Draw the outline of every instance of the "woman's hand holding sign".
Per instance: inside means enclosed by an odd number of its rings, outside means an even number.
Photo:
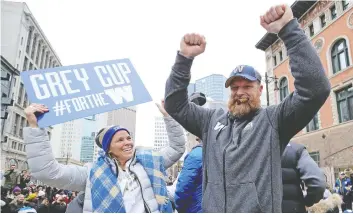
[[[36,113],[38,113],[42,114],[47,112],[50,110],[47,107],[41,104],[35,104],[33,103],[25,109],[25,114],[30,127],[35,128],[39,127],[38,126]]]

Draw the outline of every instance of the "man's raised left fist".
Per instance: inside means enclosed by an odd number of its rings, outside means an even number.
[[[278,34],[281,29],[289,22],[293,19],[293,13],[291,9],[288,5],[279,5],[277,6],[271,7],[266,13],[266,14],[260,17],[261,22],[261,26],[265,28],[269,33],[273,33]]]

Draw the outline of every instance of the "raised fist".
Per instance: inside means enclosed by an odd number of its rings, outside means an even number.
[[[281,29],[289,22],[293,19],[293,13],[291,9],[288,5],[280,5],[272,7],[268,10],[266,14],[260,17],[261,22],[261,26],[266,29],[269,33],[273,33],[278,34]]]
[[[205,37],[201,35],[192,33],[194,34],[186,34],[182,39],[180,45],[180,52],[183,56],[191,58],[196,56],[199,55],[205,51],[206,43]]]

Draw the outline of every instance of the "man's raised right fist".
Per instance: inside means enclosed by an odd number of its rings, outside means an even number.
[[[180,45],[180,53],[184,56],[190,58],[194,57],[198,55],[199,55],[205,51],[206,43],[205,37],[201,35],[197,34],[186,34],[182,39]]]

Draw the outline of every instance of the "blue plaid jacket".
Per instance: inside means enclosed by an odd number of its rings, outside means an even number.
[[[112,169],[113,165],[111,159],[105,155],[101,155],[92,167],[90,174],[90,179],[92,186],[91,190],[92,198],[92,204],[93,212],[98,212],[121,213],[125,213],[126,211],[124,207],[123,197],[117,182],[118,176],[113,172],[117,171]],[[167,179],[162,157],[159,153],[149,150],[137,149],[135,155],[137,163],[138,162],[143,166],[149,178],[158,204],[158,208],[160,212],[167,213],[173,212],[171,202],[168,197],[165,179]]]

